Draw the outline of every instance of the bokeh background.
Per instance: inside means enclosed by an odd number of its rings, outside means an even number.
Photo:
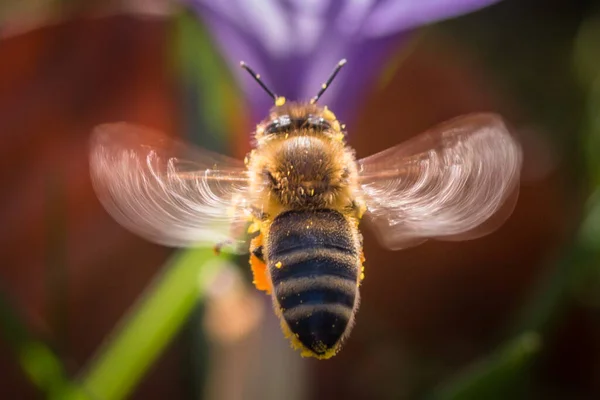
[[[361,158],[405,140],[446,119],[472,111],[495,111],[507,117],[522,143],[525,157],[519,201],[511,218],[497,232],[472,242],[431,242],[400,252],[384,251],[365,229],[366,274],[356,328],[341,353],[329,361],[303,359],[290,349],[270,308],[269,299],[251,286],[246,258],[214,258],[208,249],[179,251],[151,244],[120,228],[101,207],[89,183],[88,142],[90,130],[99,123],[123,120],[147,125],[188,141],[241,158],[250,148],[249,135],[257,121],[250,105],[196,9],[159,1],[62,1],[4,0],[0,6],[0,363],[0,398],[7,399],[391,399],[600,399],[600,3],[592,1],[542,0],[507,0],[469,14],[422,27],[402,39],[347,118],[350,143]]]

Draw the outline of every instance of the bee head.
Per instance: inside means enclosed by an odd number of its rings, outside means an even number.
[[[303,103],[297,102],[287,103],[285,97],[276,95],[261,79],[260,75],[251,68],[243,61],[240,64],[254,79],[274,101],[274,106],[270,113],[269,118],[258,125],[256,135],[259,140],[262,136],[269,135],[302,131],[305,128],[320,131],[332,130],[336,137],[343,138],[340,125],[335,116],[326,106],[322,107],[317,105],[319,99],[330,85],[341,69],[346,64],[346,60],[342,59],[337,65],[325,83],[322,84],[318,93],[308,102]]]
[[[268,118],[264,120],[257,126],[256,134],[257,140],[267,136],[269,138],[282,137],[286,138],[291,135],[299,135],[309,133],[324,133],[335,136],[335,138],[342,139],[344,135],[341,125],[333,113],[325,106],[320,106],[316,104],[291,102],[281,106],[276,106],[272,108]]]

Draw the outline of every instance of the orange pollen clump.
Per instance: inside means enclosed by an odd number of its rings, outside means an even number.
[[[268,294],[271,294],[272,290],[272,284],[267,272],[267,268],[265,263],[260,260],[254,254],[250,254],[250,264],[253,274],[254,279],[253,282],[255,286],[258,290],[264,291]],[[253,249],[262,246],[262,234],[252,239],[250,248]]]

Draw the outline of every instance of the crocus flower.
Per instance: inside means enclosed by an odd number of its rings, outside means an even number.
[[[262,118],[273,103],[264,93],[259,86],[240,71],[239,62],[243,60],[261,74],[264,80],[277,94],[293,100],[306,100],[314,96],[337,62],[345,57],[349,63],[320,101],[328,106],[345,121],[353,110],[368,83],[372,81],[385,65],[385,61],[407,37],[417,27],[477,10],[500,0],[221,0],[118,0],[102,7],[92,7],[92,14],[100,14],[124,12],[140,15],[169,15],[173,4],[179,2],[192,7],[210,31],[250,101],[255,118]],[[51,6],[50,1],[43,1],[33,8],[30,2],[22,1],[28,7],[22,6],[0,15],[0,37],[23,32],[65,16],[66,11]]]
[[[318,0],[180,0],[192,6],[210,31],[251,103],[254,117],[261,119],[272,105],[272,101],[257,84],[240,70],[239,63],[243,60],[257,71],[265,82],[276,94],[292,100],[307,100],[314,96],[339,60],[347,58],[348,64],[325,94],[321,103],[326,104],[343,120],[349,117],[368,83],[373,81],[383,66],[385,61],[414,28],[443,19],[470,12],[494,3],[498,0]]]

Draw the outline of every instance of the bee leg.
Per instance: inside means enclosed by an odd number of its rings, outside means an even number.
[[[254,278],[253,283],[258,290],[264,291],[269,295],[272,291],[272,284],[269,276],[267,270],[263,252],[263,239],[262,234],[260,234],[252,239],[250,246],[250,263]]]
[[[252,253],[260,262],[265,263],[264,258],[263,250],[263,246],[262,245],[258,247],[256,247],[253,251],[252,249]]]
[[[213,251],[216,256],[219,256],[223,247],[227,246],[227,245],[232,243],[232,240],[226,240],[216,244],[213,248]]]
[[[354,215],[352,216],[358,220],[360,220],[363,216],[366,211],[366,206],[363,202],[359,202],[359,201],[354,200],[346,207],[349,213]]]
[[[263,221],[269,217],[269,214],[263,211],[257,207],[256,206],[252,206],[251,208],[252,216],[256,219],[254,220]]]

